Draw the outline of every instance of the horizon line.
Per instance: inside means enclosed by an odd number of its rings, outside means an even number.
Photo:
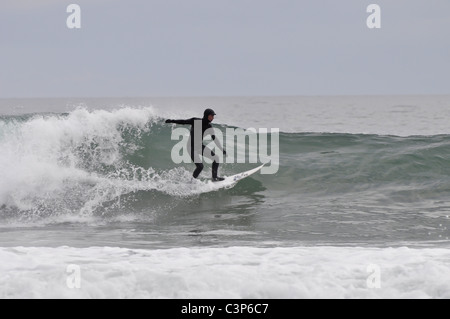
[[[398,93],[396,94],[297,94],[275,95],[172,95],[160,95],[138,96],[82,96],[78,97],[74,96],[58,96],[36,97],[0,97],[1,100],[16,100],[47,99],[140,99],[163,98],[258,98],[262,97],[267,98],[277,98],[300,97],[314,97],[318,98],[337,97],[399,97],[414,96],[418,97],[431,96],[450,96],[450,93],[418,93],[410,94]]]

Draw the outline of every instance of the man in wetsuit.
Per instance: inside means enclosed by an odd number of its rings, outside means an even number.
[[[204,133],[208,130],[207,134],[209,133],[219,149],[226,155],[226,152],[215,135],[211,124],[216,114],[212,109],[205,109],[203,118],[193,118],[186,120],[167,120],[166,123],[171,124],[191,125],[190,137],[188,143],[188,149],[191,159],[196,164],[196,169],[193,174],[194,179],[198,177],[204,168],[202,160],[199,156],[203,156],[213,160],[212,169],[212,180],[215,182],[224,180],[224,178],[218,177],[219,157],[211,150],[203,144]],[[196,132],[201,133],[196,139]],[[201,125],[201,131],[199,130]]]

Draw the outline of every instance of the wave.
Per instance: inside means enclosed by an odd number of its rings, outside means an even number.
[[[322,177],[330,182],[336,182],[342,184],[366,184],[374,185],[390,183],[404,184],[417,183],[434,183],[448,180],[450,173],[450,168],[448,164],[450,159],[450,135],[404,137],[369,135],[337,134],[282,134],[281,153],[284,158],[283,166],[299,168],[300,175],[313,178]]]
[[[82,108],[63,114],[50,113],[0,117],[0,213],[2,217],[17,216],[26,219],[38,217],[69,214],[88,215],[97,214],[106,215],[123,210],[136,210],[167,206],[172,200],[205,194],[210,190],[206,181],[192,181],[191,175],[194,167],[189,163],[175,165],[171,159],[171,150],[178,141],[171,140],[172,126],[166,125],[153,108],[137,108],[125,107],[115,110],[89,110]],[[251,191],[276,190],[286,194],[301,193],[322,197],[338,194],[354,195],[363,192],[376,192],[377,196],[389,195],[389,199],[397,202],[408,201],[418,196],[430,199],[443,198],[450,189],[450,147],[450,135],[400,137],[372,135],[316,133],[279,133],[279,171],[273,175],[263,175],[256,177],[265,187],[246,182]],[[250,168],[255,164],[224,164],[221,173],[228,175]],[[227,126],[217,126],[223,130]]]

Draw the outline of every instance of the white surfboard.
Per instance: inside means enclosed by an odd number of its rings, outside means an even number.
[[[218,190],[224,188],[231,188],[235,186],[238,182],[256,173],[262,169],[265,165],[264,163],[263,165],[251,170],[237,174],[232,176],[227,177],[226,176],[224,181],[216,182],[209,181],[207,186],[210,186],[212,191]]]

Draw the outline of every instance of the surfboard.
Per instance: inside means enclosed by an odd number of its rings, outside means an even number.
[[[254,169],[237,174],[232,176],[227,177],[226,176],[224,181],[216,182],[209,181],[208,186],[212,187],[211,191],[218,190],[224,188],[231,188],[235,186],[238,182],[258,172],[266,165],[264,164]]]

